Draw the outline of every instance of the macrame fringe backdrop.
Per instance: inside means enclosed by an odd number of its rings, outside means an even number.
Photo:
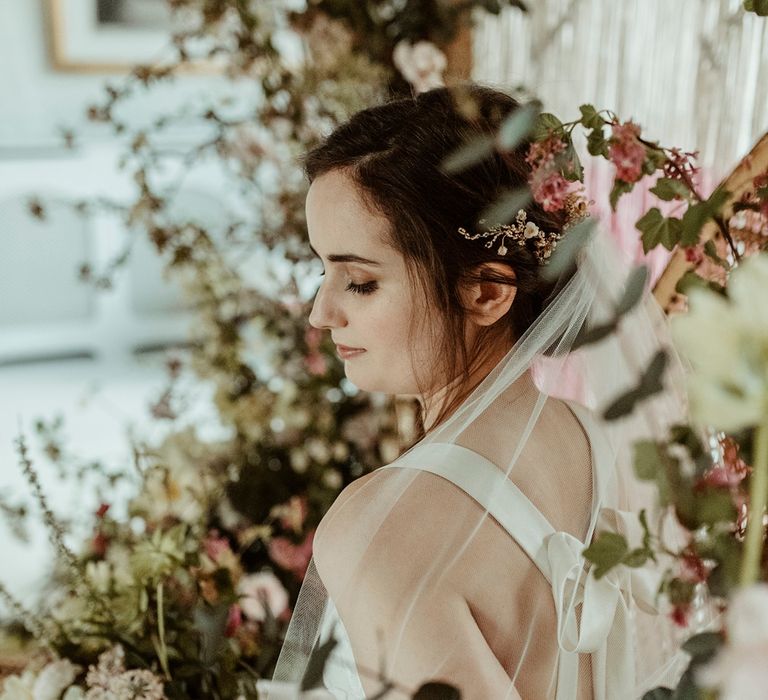
[[[700,150],[701,163],[716,179],[727,174],[768,127],[768,20],[744,11],[740,0],[531,0],[528,15],[507,6],[498,17],[478,10],[473,38],[473,79],[503,87],[526,86],[542,99],[547,110],[567,119],[578,118],[578,104],[586,103],[613,110],[623,119],[631,118],[645,128],[645,135],[666,145]]]

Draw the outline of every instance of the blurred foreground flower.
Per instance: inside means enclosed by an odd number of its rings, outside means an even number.
[[[718,700],[759,700],[766,697],[768,685],[768,665],[764,662],[768,656],[768,584],[759,583],[738,591],[733,597],[725,614],[727,641],[713,660],[697,672],[697,681],[706,688],[719,688]]]
[[[768,254],[762,253],[750,257],[730,275],[727,298],[709,289],[692,289],[689,296],[689,313],[672,319],[673,333],[677,345],[690,360],[695,371],[689,378],[689,393],[692,419],[701,425],[711,425],[728,432],[757,425],[768,414],[768,307],[759,303],[768,290]]]

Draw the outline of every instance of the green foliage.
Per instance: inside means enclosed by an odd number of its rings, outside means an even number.
[[[469,140],[455,151],[447,156],[442,162],[440,167],[441,171],[447,174],[455,174],[478,164],[487,158],[494,152],[496,143],[494,137],[482,135]]]
[[[663,386],[661,380],[668,361],[668,354],[662,349],[655,354],[642,376],[638,386],[619,395],[603,412],[603,416],[607,421],[616,420],[630,414],[638,404],[662,390]]]
[[[609,198],[610,205],[612,210],[615,211],[617,207],[618,201],[622,195],[626,194],[632,191],[633,185],[617,178],[614,182]]]
[[[553,114],[544,112],[539,114],[534,128],[533,137],[537,142],[545,139],[552,135],[560,135],[564,132],[563,125],[559,118]]]
[[[514,110],[504,121],[499,129],[498,138],[498,143],[500,148],[507,151],[512,151],[525,139],[529,136],[535,125],[540,111],[540,103],[534,102],[522,106],[518,109]]]
[[[683,228],[683,224],[680,219],[672,217],[664,217],[659,209],[654,207],[636,222],[636,227],[642,234],[643,249],[645,254],[658,245],[662,245],[668,250],[672,250],[680,240]]]
[[[689,188],[680,180],[671,178],[660,178],[652,188],[650,188],[650,192],[654,194],[661,199],[665,201],[670,201],[676,198],[684,199],[688,199],[692,194]]]
[[[768,0],[744,0],[744,8],[747,12],[751,12],[762,17],[768,17]]]
[[[459,690],[455,687],[446,683],[438,682],[431,682],[421,685],[413,696],[413,700],[461,700],[462,695]]]

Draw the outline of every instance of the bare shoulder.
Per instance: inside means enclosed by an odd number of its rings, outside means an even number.
[[[332,591],[337,585],[341,591],[350,581],[349,577],[363,575],[375,585],[385,582],[395,585],[390,595],[397,597],[399,590],[408,590],[423,574],[424,562],[433,560],[437,552],[456,549],[446,545],[452,537],[462,541],[477,522],[477,514],[483,508],[450,481],[429,472],[407,468],[388,468],[377,470],[349,484],[340,494],[319,525],[314,540],[314,555],[316,567],[327,588]]]

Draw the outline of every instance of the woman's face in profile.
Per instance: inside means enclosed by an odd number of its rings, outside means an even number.
[[[344,364],[346,377],[361,390],[398,394],[415,394],[419,392],[414,369],[423,380],[435,358],[429,342],[434,309],[430,311],[423,299],[412,292],[403,256],[385,243],[389,223],[383,216],[371,213],[360,198],[352,181],[340,171],[331,171],[313,180],[305,203],[310,245],[323,262],[324,276],[309,317],[310,324],[316,328],[329,330]],[[411,318],[425,321],[416,325],[415,336],[411,335]]]

